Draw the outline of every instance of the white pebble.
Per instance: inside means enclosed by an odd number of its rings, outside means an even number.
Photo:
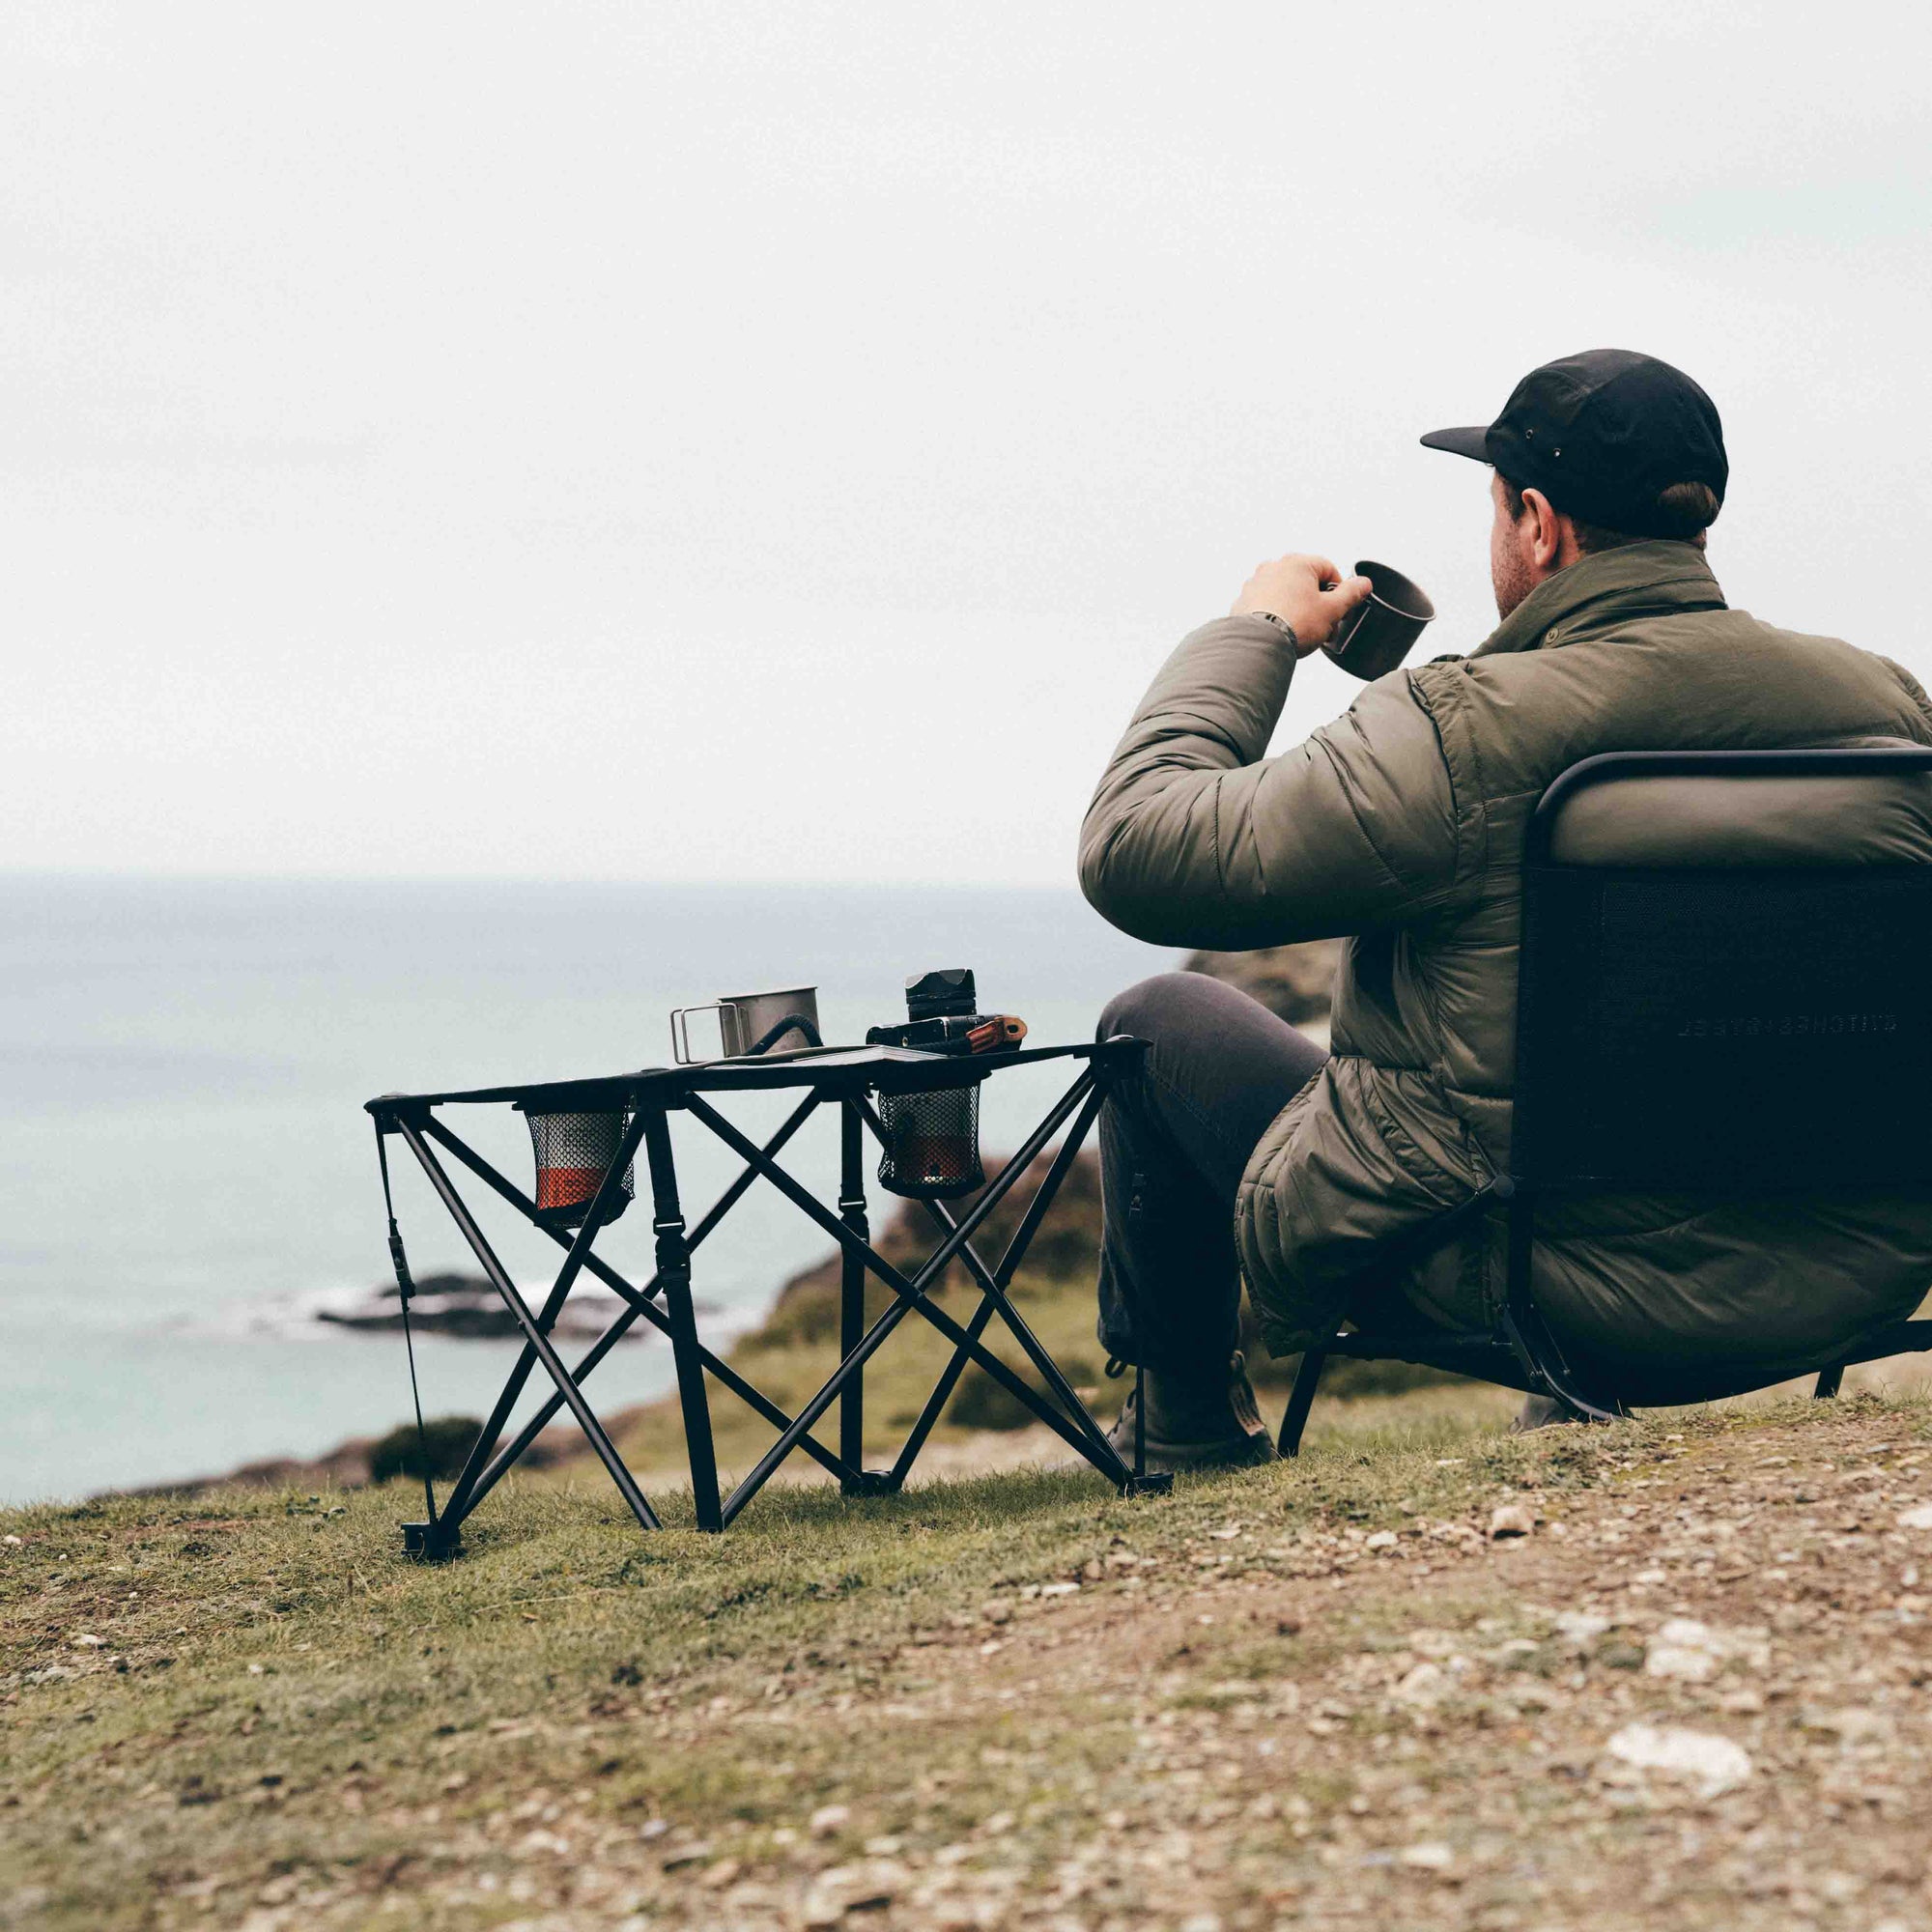
[[[1633,1723],[1622,1728],[1607,1741],[1608,1755],[1638,1769],[1691,1780],[1705,1799],[1713,1798],[1745,1782],[1751,1774],[1752,1764],[1747,1752],[1728,1738],[1680,1727]]]

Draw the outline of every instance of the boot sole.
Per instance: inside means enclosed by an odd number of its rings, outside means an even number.
[[[1146,1466],[1151,1473],[1193,1472],[1263,1466],[1281,1460],[1272,1440],[1265,1433],[1255,1433],[1241,1438],[1214,1444],[1167,1444],[1151,1437],[1144,1443]],[[1133,1443],[1115,1443],[1118,1452],[1131,1467],[1133,1460]]]

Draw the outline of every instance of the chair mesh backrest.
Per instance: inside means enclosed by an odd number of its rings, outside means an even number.
[[[1670,1192],[1824,1191],[1891,1184],[1917,1193],[1932,1185],[1932,866],[1905,864],[1759,869],[1746,866],[1656,869],[1529,864],[1525,869],[1514,1170],[1541,1184],[1582,1182]]]

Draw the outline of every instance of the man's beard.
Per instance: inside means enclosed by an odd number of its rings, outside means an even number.
[[[1508,618],[1529,594],[1534,585],[1528,567],[1519,553],[1512,549],[1499,555],[1492,554],[1492,582],[1499,621]]]

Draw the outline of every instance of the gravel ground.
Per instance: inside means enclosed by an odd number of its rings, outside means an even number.
[[[781,1738],[797,1722],[840,1724],[857,1751],[874,1726],[953,1728],[1004,1716],[1011,1743],[980,1748],[980,1776],[1009,1801],[962,1840],[924,1854],[874,1837],[867,1855],[783,1882],[736,1875],[724,1840],[706,1873],[729,1924],[947,1926],[1172,1927],[1183,1932],[1331,1922],[1493,1927],[1932,1924],[1928,1612],[1932,1612],[1932,1449],[1919,1420],[1846,1403],[1836,1413],[1788,1405],[1770,1427],[1690,1423],[1625,1445],[1598,1436],[1587,1484],[1499,1488],[1454,1517],[1422,1510],[1381,1532],[1240,1512],[1169,1557],[1113,1551],[1090,1574],[996,1595],[972,1628],[882,1659],[879,1695],[841,1707],[739,1714]],[[1083,1705],[1126,1727],[1121,1747],[1069,1770],[1054,1718]],[[1053,1844],[1024,1830],[1029,1804],[1070,1779],[1091,1829]]]

